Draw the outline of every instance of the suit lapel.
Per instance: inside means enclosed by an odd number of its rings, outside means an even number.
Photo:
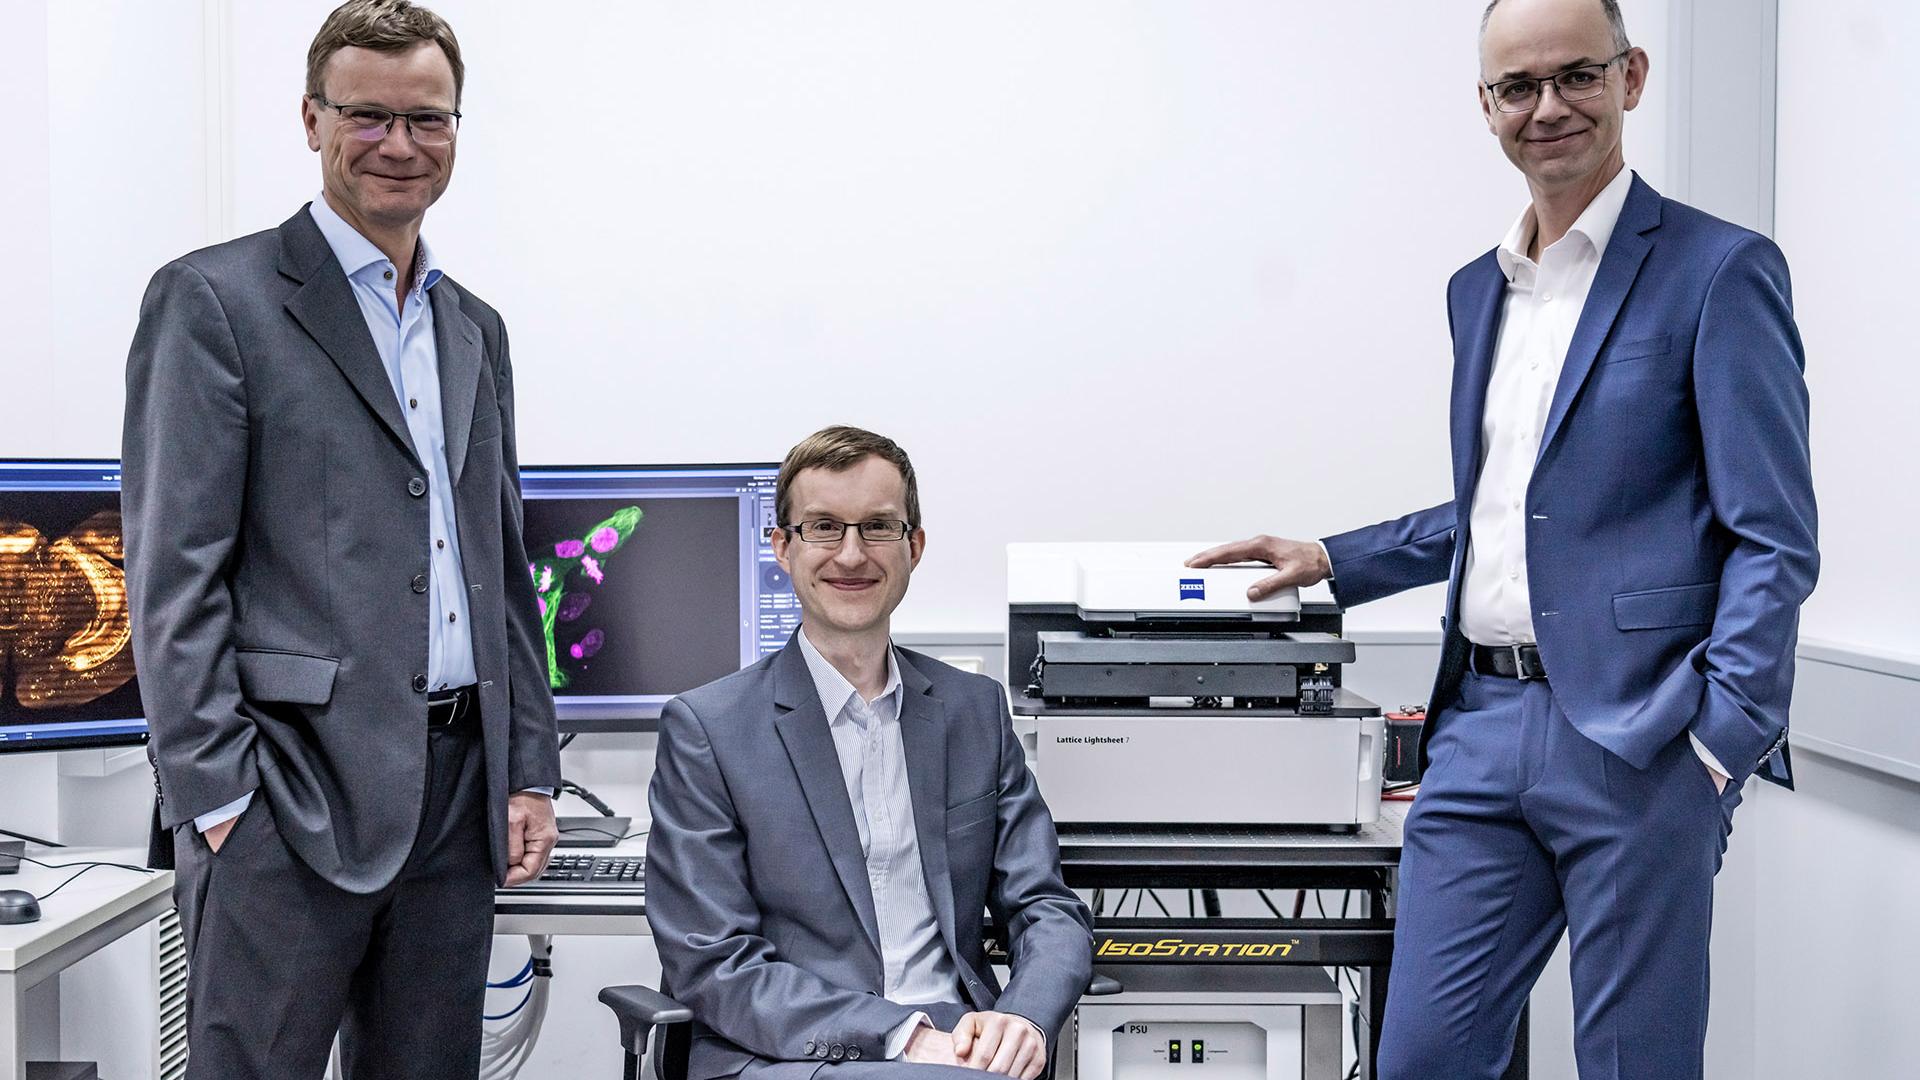
[[[443,276],[431,291],[445,446],[453,483],[457,485],[462,474],[471,430],[483,353],[480,331],[460,306],[461,294],[455,284]]]
[[[304,207],[278,229],[282,244],[280,271],[302,285],[285,302],[286,309],[316,341],[404,450],[418,463],[420,459],[410,439],[393,384],[371,338],[361,308],[323,235]]]
[[[1472,485],[1478,476],[1482,423],[1507,282],[1496,258],[1489,252],[1474,273],[1463,280],[1456,322],[1453,403],[1451,414],[1455,491],[1461,519],[1465,521],[1472,498]]]
[[[918,846],[926,888],[950,956],[960,957],[945,837],[946,833],[948,725],[942,701],[930,694],[931,683],[903,655],[899,659],[903,693],[900,722]]]
[[[826,715],[796,640],[789,643],[775,661],[775,702],[784,711],[774,723],[793,766],[815,823],[827,847],[834,870],[865,931],[877,966],[880,955],[877,917],[858,833]]]
[[[1659,195],[1635,175],[1619,219],[1597,271],[1568,350],[1543,432],[1536,461],[1543,459],[1586,380],[1652,245],[1643,234],[1659,224]]]

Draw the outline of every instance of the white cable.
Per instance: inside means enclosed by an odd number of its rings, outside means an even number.
[[[548,966],[552,951],[550,935],[529,935],[528,942],[535,964],[535,970],[525,1003],[500,1029],[484,1029],[482,1035],[480,1080],[513,1080],[531,1058],[549,1006],[551,978]]]

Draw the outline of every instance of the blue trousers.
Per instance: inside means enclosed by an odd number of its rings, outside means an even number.
[[[1564,930],[1570,932],[1577,1063],[1581,1080],[1658,1080],[1702,1077],[1708,998],[1712,884],[1726,847],[1739,787],[1720,793],[1683,733],[1642,771],[1587,739],[1571,725],[1546,681],[1522,681],[1469,673],[1455,701],[1430,720],[1430,764],[1407,820],[1399,881],[1393,964],[1377,1072],[1383,1080],[1498,1080],[1510,1057],[1520,1010]]]

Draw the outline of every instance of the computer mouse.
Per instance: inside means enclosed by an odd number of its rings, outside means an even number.
[[[0,890],[0,925],[33,923],[41,918],[41,909],[37,898],[31,893],[20,890]]]

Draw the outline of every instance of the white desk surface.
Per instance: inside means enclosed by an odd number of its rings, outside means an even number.
[[[92,869],[42,903],[42,917],[38,922],[0,926],[0,972],[15,973],[82,940],[92,931],[139,909],[150,909],[149,919],[159,914],[169,902],[174,876],[171,871],[136,872],[104,866]],[[130,848],[47,848],[29,845],[27,856],[48,863],[113,862],[136,866],[145,864],[146,850]],[[43,896],[81,868],[52,869],[23,862],[19,873],[0,876],[0,890],[20,889]]]

